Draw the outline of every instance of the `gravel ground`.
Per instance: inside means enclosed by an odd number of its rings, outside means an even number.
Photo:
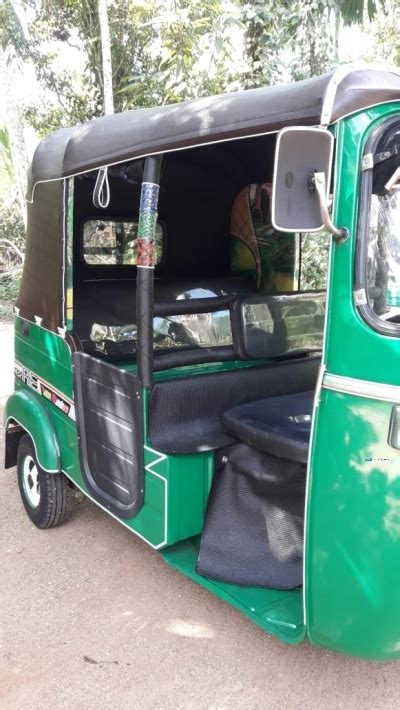
[[[398,663],[369,663],[337,655],[305,644],[297,647],[286,646],[265,634],[239,613],[166,566],[159,555],[87,500],[79,506],[72,521],[63,527],[48,531],[40,531],[33,527],[25,513],[19,498],[15,469],[1,474],[3,493],[0,499],[0,559],[2,571],[0,605],[0,710],[117,709],[124,707],[141,710],[153,709],[226,710],[249,708],[320,709],[327,710],[371,708],[399,709],[400,679]],[[0,325],[0,407],[11,387],[12,333],[10,326]]]

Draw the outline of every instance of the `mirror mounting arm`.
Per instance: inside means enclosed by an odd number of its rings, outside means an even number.
[[[329,214],[327,199],[327,191],[325,173],[323,172],[315,172],[310,177],[310,189],[317,191],[322,221],[324,226],[333,236],[336,242],[339,243],[346,241],[349,235],[347,228],[339,228],[334,225]]]

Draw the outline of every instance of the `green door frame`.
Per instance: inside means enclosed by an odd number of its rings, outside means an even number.
[[[348,383],[400,385],[400,339],[378,334],[360,317],[354,299],[354,269],[361,176],[361,159],[368,136],[379,123],[400,112],[400,102],[374,107],[345,119],[339,124],[337,134],[335,223],[349,230],[349,240],[332,246],[327,302],[327,317],[323,361],[312,434],[306,509],[304,606],[308,637],[314,643],[346,653],[372,658],[387,659],[400,657],[400,567],[398,563],[400,547],[400,453],[386,443],[392,403],[377,395],[350,393]]]

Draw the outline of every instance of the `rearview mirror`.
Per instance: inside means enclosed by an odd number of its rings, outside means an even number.
[[[279,231],[288,232],[312,232],[322,230],[323,222],[320,206],[320,201],[314,180],[315,173],[323,173],[325,177],[326,195],[327,200],[330,185],[334,139],[332,134],[326,129],[301,127],[291,127],[282,129],[277,135],[272,192],[272,226]]]

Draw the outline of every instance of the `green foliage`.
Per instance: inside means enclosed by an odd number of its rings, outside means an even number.
[[[329,250],[332,237],[325,229],[317,233],[308,233],[301,236],[301,265],[300,286],[301,290],[310,290],[325,289],[327,285]]]
[[[292,78],[297,81],[324,73],[337,64],[336,48],[337,18],[336,12],[337,4],[335,0],[304,0],[296,2],[295,13],[297,25],[293,43],[295,48],[294,57],[291,68]]]
[[[32,49],[24,34],[19,18],[14,8],[13,3],[9,0],[3,0],[0,6],[0,47],[7,55],[8,60],[15,57],[21,60],[29,60]]]
[[[11,143],[8,132],[5,127],[0,127],[0,193],[3,195],[11,190],[15,180],[15,176]]]
[[[21,215],[20,207],[16,199],[10,202],[5,202],[4,200],[0,200],[0,240],[8,239],[15,245],[17,249],[23,253],[25,248],[25,227]]]
[[[162,40],[158,57],[156,74],[158,103],[173,103],[185,99],[223,91],[227,82],[226,61],[229,57],[231,46],[229,32],[237,20],[224,11],[223,3],[218,0],[176,0],[169,12],[165,12],[152,21],[158,26]]]
[[[0,322],[8,322],[13,320],[13,308],[18,295],[22,270],[18,270],[11,276],[7,278],[0,278]]]
[[[337,0],[338,9],[345,25],[359,24],[363,24],[366,14],[370,21],[375,17],[378,11],[379,7],[384,8],[385,3],[384,0]]]
[[[12,309],[18,294],[20,279],[22,271],[22,257],[25,247],[25,229],[21,215],[20,207],[17,201],[6,203],[2,199],[0,202],[0,321],[12,320]]]
[[[367,32],[367,42],[368,48],[364,58],[368,61],[373,62],[378,55],[381,62],[396,66],[400,66],[400,0],[386,0],[384,10],[386,11],[377,14],[374,20],[370,25]]]
[[[244,30],[244,52],[246,64],[242,79],[243,88],[251,88],[275,83],[281,78],[282,70],[282,49],[290,43],[298,26],[298,21],[296,15],[297,3],[283,1],[277,2],[273,0],[254,0],[250,2],[241,2],[241,19]]]

